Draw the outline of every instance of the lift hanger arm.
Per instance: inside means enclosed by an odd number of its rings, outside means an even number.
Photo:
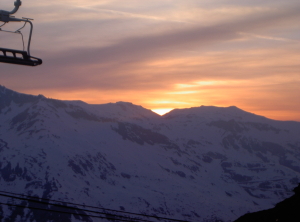
[[[10,11],[0,10],[0,14],[6,15],[10,15],[16,13],[21,5],[21,3],[22,5],[21,0],[16,0],[14,3],[15,8],[11,11],[9,12]]]

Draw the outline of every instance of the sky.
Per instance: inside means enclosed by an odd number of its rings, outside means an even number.
[[[33,18],[34,27],[31,48],[31,55],[43,59],[43,65],[36,67],[27,67],[0,63],[0,85],[19,92],[36,95],[41,94],[49,98],[64,100],[81,100],[91,104],[101,104],[122,101],[129,102],[160,113],[176,108],[198,107],[202,105],[223,107],[236,106],[243,110],[277,120],[289,120],[300,121],[300,1],[296,0],[155,0],[148,1],[134,0],[22,0],[22,5],[15,16]],[[22,49],[22,40],[20,35],[0,31],[0,47]],[[9,11],[13,9],[13,0],[1,0],[0,9]],[[1,28],[13,31],[20,27],[21,23],[10,23]],[[25,43],[28,33],[28,27],[24,27]]]

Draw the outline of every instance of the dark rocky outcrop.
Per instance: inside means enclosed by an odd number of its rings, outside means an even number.
[[[296,193],[291,197],[277,204],[274,208],[257,212],[253,213],[249,213],[241,217],[235,221],[233,222],[288,222],[299,222],[300,220],[300,184],[293,191]]]

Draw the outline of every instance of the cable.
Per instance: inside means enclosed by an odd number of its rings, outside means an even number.
[[[104,208],[97,207],[85,205],[72,203],[68,202],[61,201],[42,198],[31,196],[26,195],[22,194],[13,193],[13,192],[0,191],[0,196],[1,195],[3,196],[1,193],[5,193],[10,194],[27,197],[23,199],[30,201],[34,201],[32,199],[36,199],[40,200],[57,202],[58,203],[69,204],[82,207],[86,207],[95,209],[112,211],[115,212],[128,214],[138,216],[148,217],[151,218],[167,220],[171,221],[182,222],[189,222],[187,221],[181,220],[168,218],[162,217],[154,216],[143,214],[134,213],[130,212],[116,210]],[[46,202],[37,201],[40,203],[44,203]],[[11,197],[14,198],[19,198],[17,197]],[[51,204],[47,202],[46,204]],[[27,199],[30,198],[32,198],[31,199]],[[61,206],[63,205],[58,205]],[[53,203],[52,205],[54,205]]]
[[[150,218],[154,218],[157,220],[161,220],[159,219],[165,220],[181,222],[188,222],[186,221],[180,220],[155,216],[146,215],[144,214],[140,214],[123,211],[114,210],[105,208],[102,208],[84,205],[71,203],[70,202],[66,202],[54,200],[29,196],[21,194],[18,194],[10,192],[0,191],[0,196],[3,196],[23,200],[35,202],[42,204],[45,204],[69,209],[86,211],[87,212],[99,214],[103,214],[115,217],[115,216],[127,219],[130,217],[126,216],[122,216],[110,213],[103,213],[96,211],[89,210],[77,208],[75,207],[66,206],[57,204],[49,203],[49,201],[51,201],[59,203],[75,205],[76,206],[86,207],[91,208],[103,210],[112,211],[124,214],[130,214],[132,215],[146,217]],[[24,196],[28,198],[26,198],[19,197],[3,194],[1,194],[1,192],[15,195],[20,196]],[[132,220],[137,220],[147,222],[149,221],[139,218],[129,218]],[[41,200],[48,201],[48,202],[39,201]]]
[[[1,194],[1,192],[4,193],[16,195],[25,197],[35,199],[47,201],[51,201],[60,203],[71,204],[76,206],[87,207],[96,209],[107,210],[118,212],[119,212],[123,213],[124,211],[115,210],[103,208],[91,206],[86,205],[82,204],[79,204],[67,202],[56,200],[49,199],[36,197],[35,196],[31,196],[22,194],[13,193],[13,192],[0,191],[0,196]],[[129,213],[128,211],[129,214],[139,215],[141,214]]]
[[[25,22],[23,26],[15,31],[15,33],[17,33],[21,34],[22,38],[23,47],[23,51],[25,51],[24,37],[23,36],[22,32],[20,30],[22,29],[26,26],[27,22]]]
[[[23,46],[23,51],[25,51],[25,47],[24,40],[22,32],[19,31],[20,35],[21,34]]]
[[[12,31],[2,30],[1,27],[5,25],[7,22],[3,22],[5,23],[1,25],[0,26],[0,31],[11,33],[20,34],[22,39],[23,51],[25,51],[25,47],[24,38],[22,32],[20,30],[24,28],[26,26],[27,22],[28,21],[25,21],[23,26],[15,31]]]
[[[37,210],[41,210],[46,211],[60,213],[71,214],[80,216],[89,217],[93,217],[97,218],[111,220],[109,219],[114,220],[115,220],[117,219],[113,217],[109,218],[110,217],[104,217],[91,215],[76,213],[72,213],[63,211],[48,209],[39,208],[35,207],[30,207],[17,205],[13,204],[5,203],[0,202],[0,204],[10,206],[25,208]],[[130,220],[118,219],[116,220],[120,221],[130,222],[134,222],[130,217]],[[149,221],[147,222],[152,222],[150,221]],[[117,216],[116,214],[115,216]]]
[[[1,26],[0,24],[0,31],[2,31],[1,28],[3,26],[8,22],[4,22]]]
[[[21,200],[29,201],[41,204],[45,204],[47,205],[54,206],[62,208],[70,209],[75,210],[80,210],[90,213],[102,214],[110,216],[115,216],[128,219],[128,217],[122,216],[117,215],[108,213],[103,213],[95,211],[88,210],[82,209],[76,207],[66,206],[57,204],[47,203],[49,202],[44,202],[36,200],[32,200],[27,198],[17,197],[9,195],[4,194],[0,194],[0,196],[9,197],[9,198],[13,198]]]

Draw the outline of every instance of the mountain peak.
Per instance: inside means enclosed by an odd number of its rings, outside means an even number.
[[[1,97],[0,104],[0,111],[4,108],[8,106],[12,103],[14,103],[20,105],[27,103],[34,102],[35,102],[42,98],[43,100],[45,97],[41,95],[37,96],[30,95],[16,92],[7,88],[3,86],[0,86],[0,99]]]
[[[118,101],[120,102],[103,104],[93,105],[86,104],[86,107],[90,107],[89,109],[90,111],[95,113],[95,114],[103,116],[121,120],[138,119],[152,118],[156,118],[160,117],[159,115],[150,110],[138,105],[128,102]]]
[[[175,109],[164,115],[164,118],[168,119],[177,118],[193,118],[191,117],[197,118],[218,119],[223,119],[227,120],[234,119],[251,119],[260,117],[256,115],[245,111],[235,106],[223,107],[209,106],[205,106],[201,105],[203,106],[181,109]]]

